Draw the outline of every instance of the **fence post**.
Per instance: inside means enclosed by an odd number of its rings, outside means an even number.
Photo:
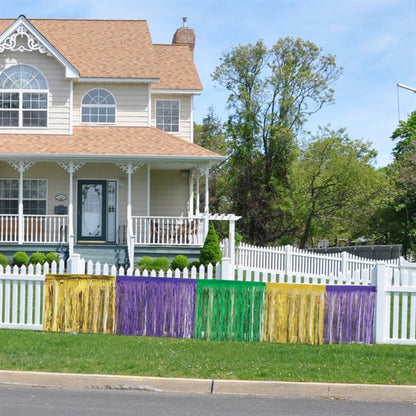
[[[342,252],[341,253],[341,272],[342,280],[343,282],[347,281],[347,276],[348,266],[347,262],[348,252],[344,251]]]
[[[234,267],[231,263],[231,259],[227,257],[223,257],[225,258],[222,258],[221,267],[221,280],[235,280],[234,277]]]
[[[388,303],[388,299],[386,290],[387,280],[386,265],[383,263],[378,263],[376,266],[376,291],[375,334],[375,342],[379,344],[383,344],[387,339],[389,334],[390,312],[390,306]]]
[[[292,246],[288,245],[286,245],[285,248],[285,262],[284,267],[285,273],[288,277],[291,274],[292,270],[291,271],[292,255]]]
[[[67,265],[68,274],[84,274],[86,270],[82,270],[81,258],[80,254],[74,253],[68,258]]]

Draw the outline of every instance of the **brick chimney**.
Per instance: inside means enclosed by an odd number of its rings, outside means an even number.
[[[195,33],[193,29],[187,27],[187,17],[183,17],[183,26],[177,29],[174,35],[172,40],[172,44],[181,45],[188,45],[192,53],[193,54],[195,46]]]

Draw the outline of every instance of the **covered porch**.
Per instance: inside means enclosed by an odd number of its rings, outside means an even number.
[[[16,245],[19,250],[25,250],[24,245],[39,246],[42,251],[48,245],[53,251],[57,246],[67,251],[69,256],[74,254],[77,243],[112,244],[127,247],[129,264],[135,265],[134,253],[137,247],[202,247],[208,229],[209,221],[215,220],[230,221],[230,243],[234,243],[234,223],[239,218],[232,215],[214,215],[209,212],[209,165],[164,164],[161,171],[160,165],[153,163],[118,162],[110,165],[89,162],[57,161],[54,168],[44,165],[44,161],[30,162],[20,160],[9,164],[18,174],[18,178],[6,179],[15,183],[17,199],[17,213],[0,213],[0,245]],[[40,172],[52,171],[52,175],[47,178],[48,204],[45,214],[34,215],[25,213],[26,178],[39,177],[37,172],[29,172],[36,163]],[[186,189],[178,182],[178,189],[173,193],[185,196],[179,215],[152,215],[152,211],[158,211],[158,207],[151,202],[163,200],[164,196],[159,193],[158,188],[151,185],[160,175],[164,178],[174,175],[179,177]],[[100,227],[107,227],[107,234],[100,237],[97,232],[91,236],[82,228],[86,218],[91,222],[92,216]],[[119,171],[105,180],[96,175],[97,170],[111,172],[111,169]],[[175,212],[175,205],[167,195],[164,211]],[[55,184],[55,177],[60,183],[66,182],[66,189]],[[66,180],[58,177],[61,170],[65,172]],[[94,202],[89,201],[91,184]],[[86,230],[97,228],[89,223]],[[205,181],[201,187],[201,179],[205,174]],[[52,202],[54,196],[59,196],[57,200]],[[234,249],[230,247],[229,253],[234,253]],[[97,188],[97,184],[103,185],[103,188]]]

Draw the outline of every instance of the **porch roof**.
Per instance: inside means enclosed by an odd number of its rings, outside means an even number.
[[[152,161],[196,161],[215,163],[222,161],[224,157],[200,146],[153,127],[128,127],[106,126],[92,126],[90,127],[73,127],[73,134],[64,135],[60,134],[0,134],[0,159],[7,160],[27,159],[40,161],[45,160],[69,159],[101,161],[107,160],[135,160],[140,159]]]

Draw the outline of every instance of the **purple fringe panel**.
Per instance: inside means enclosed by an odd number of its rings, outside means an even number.
[[[130,335],[187,338],[193,338],[196,297],[196,280],[189,280],[161,278],[118,276],[116,286],[116,301],[115,334]]]
[[[372,286],[327,286],[325,298],[324,331],[323,343],[361,343],[372,344],[374,339],[374,323],[376,292],[376,288]]]

